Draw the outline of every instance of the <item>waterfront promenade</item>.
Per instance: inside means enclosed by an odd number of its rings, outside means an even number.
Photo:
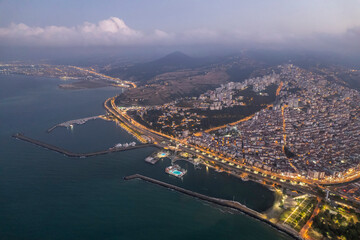
[[[282,225],[274,223],[265,218],[262,214],[251,209],[239,203],[239,202],[222,199],[210,197],[209,196],[198,193],[176,186],[148,177],[138,174],[123,177],[126,180],[139,179],[155,184],[165,187],[169,189],[175,190],[181,193],[203,200],[216,204],[220,206],[227,207],[240,211],[245,214],[263,222],[268,224],[278,230],[285,233],[293,238],[298,240],[302,240],[301,236],[294,230]]]
[[[61,148],[50,144],[39,141],[40,140],[33,139],[24,135],[20,133],[18,133],[11,136],[17,139],[32,143],[33,144],[37,145],[50,150],[63,154],[69,157],[90,157],[100,155],[102,155],[114,152],[118,152],[136,149],[147,147],[158,147],[157,145],[153,144],[141,144],[133,146],[124,147],[118,148],[113,148],[106,150],[87,153],[75,153]]]

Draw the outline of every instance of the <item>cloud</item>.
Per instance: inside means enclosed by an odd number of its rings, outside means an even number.
[[[9,26],[4,28],[0,28],[0,45],[5,46],[130,46],[163,45],[180,45],[203,44],[218,44],[232,46],[260,47],[264,48],[269,47],[278,47],[327,50],[336,50],[343,51],[360,52],[360,27],[353,27],[341,34],[317,33],[302,35],[286,32],[266,31],[246,28],[234,28],[229,30],[201,28],[202,29],[192,29],[182,32],[170,33],[157,29],[149,33],[145,33],[141,31],[130,28],[123,20],[116,17],[110,17],[109,19],[103,20],[96,23],[85,22],[80,25],[71,27],[59,26],[31,27],[23,23],[16,24],[14,23]]]
[[[73,27],[57,26],[31,27],[23,23],[17,24],[13,23],[9,26],[4,28],[0,28],[0,45],[25,46],[116,46],[139,45],[158,45],[163,44],[167,45],[215,43],[221,43],[225,44],[242,42],[251,39],[262,39],[262,37],[247,33],[238,30],[228,31],[214,30],[206,28],[197,28],[175,33],[170,33],[157,29],[150,33],[146,33],[133,29],[126,25],[124,21],[116,17],[111,17],[108,19],[100,21],[96,24],[88,22]]]
[[[295,47],[304,49],[313,50],[327,51],[344,53],[349,54],[360,54],[360,27],[353,27],[348,29],[344,32],[339,34],[321,33],[315,33],[308,35],[299,37],[295,35],[290,37],[283,40],[284,45],[291,47]]]
[[[86,22],[81,25],[73,27],[56,26],[36,27],[30,27],[23,23],[17,24],[12,24],[8,27],[4,28],[0,28],[0,41],[2,44],[13,45],[44,46],[64,46],[93,45],[126,45],[140,43],[147,38],[152,39],[163,38],[167,36],[167,33],[159,30],[154,31],[154,33],[147,35],[144,34],[127,26],[123,20],[112,16],[111,18],[101,21],[96,24]]]
[[[346,40],[346,44],[351,47],[353,47],[359,49],[360,49],[360,26],[352,28],[351,28],[346,31],[344,38]]]

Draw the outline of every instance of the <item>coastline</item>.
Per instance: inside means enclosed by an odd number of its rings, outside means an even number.
[[[134,191],[146,191],[146,186],[133,190],[130,185],[124,184],[119,188],[119,179],[128,174],[132,174],[138,165],[142,168],[143,156],[153,150],[145,148],[123,154],[111,154],[89,159],[85,162],[67,158],[62,154],[54,154],[50,151],[38,149],[10,138],[12,133],[22,130],[29,136],[39,139],[37,134],[45,134],[43,126],[47,126],[51,116],[45,111],[36,112],[38,117],[36,123],[25,122],[26,125],[12,129],[1,129],[6,133],[3,135],[5,144],[2,153],[3,159],[8,159],[13,161],[3,161],[2,168],[6,169],[6,162],[10,167],[2,176],[9,173],[14,173],[15,180],[5,185],[11,194],[11,188],[17,189],[15,184],[19,184],[19,192],[29,194],[29,199],[36,199],[41,198],[48,207],[58,207],[52,197],[55,190],[59,200],[67,204],[55,209],[67,218],[65,229],[60,227],[53,230],[50,234],[56,234],[70,239],[73,232],[69,231],[69,227],[76,226],[99,238],[105,237],[91,228],[86,229],[89,225],[87,221],[93,217],[93,212],[99,212],[99,216],[105,218],[112,217],[117,226],[127,226],[135,224],[137,215],[133,218],[123,219],[109,204],[104,212],[103,201],[96,201],[93,193],[89,193],[88,199],[84,199],[78,192],[91,190],[97,194],[105,194],[104,201],[114,201],[120,212],[126,211],[131,212],[126,208],[127,198],[123,198],[124,192],[132,200]],[[14,233],[13,237],[24,238],[27,233],[39,238],[44,238],[41,232],[43,228],[43,219],[47,219],[48,223],[55,225],[64,224],[61,219],[46,218],[48,214],[48,208],[36,209],[38,202],[34,200],[19,204],[10,202],[3,204],[4,217],[2,222],[5,230],[11,228]],[[266,239],[275,239],[280,233],[257,221],[250,220],[243,214],[237,214],[235,219],[246,222],[241,228],[233,229],[229,224],[234,218],[226,216],[225,226],[228,231],[235,235],[246,232],[251,235],[250,229],[255,228]],[[89,208],[89,213],[84,213],[82,219],[74,218],[72,213],[77,213],[77,203],[82,200],[86,203],[90,201],[95,201]],[[79,174],[83,170],[89,179],[96,174],[96,179],[100,176],[107,178],[111,175],[111,187],[106,180],[94,186],[92,181],[86,181],[90,187],[86,188],[83,184],[83,175]],[[195,224],[204,224],[200,227],[211,227],[211,222],[202,223],[185,220],[192,217],[191,213],[186,213],[190,215],[182,215],[180,220],[194,230],[200,226]],[[201,213],[206,217],[209,210],[206,202],[200,201],[194,198],[190,198],[191,209],[194,205],[200,211],[198,202],[202,202]],[[34,216],[25,215],[17,220],[12,217],[20,211],[17,209],[33,209]],[[152,218],[162,218],[162,213],[152,212],[151,207],[149,210],[153,215],[144,220],[146,224],[153,225]],[[85,116],[90,116],[89,111],[83,110],[82,104],[71,106],[71,109],[82,111],[78,115]],[[21,181],[32,177],[33,172],[40,176],[46,176],[49,181],[43,181],[42,178],[36,178],[40,181]],[[71,189],[60,187],[70,179],[77,181],[81,184],[71,182]],[[72,119],[72,112],[62,113],[61,117],[65,119]],[[224,216],[215,209],[212,220]],[[134,237],[130,227],[129,230],[124,230],[126,237]],[[95,222],[99,228],[106,227],[107,222]],[[17,116],[17,112],[9,111],[9,120]],[[47,188],[54,181],[59,182],[59,187]],[[109,234],[116,237],[120,231],[110,230]],[[134,201],[134,206],[145,203],[141,199]],[[44,97],[44,106],[52,106]],[[102,113],[100,107],[95,108],[98,114]],[[27,105],[23,106],[19,102],[20,109],[26,109]],[[35,130],[30,129],[35,125],[40,125]],[[22,170],[24,165],[28,166],[26,172]],[[74,199],[66,197],[73,193]],[[78,93],[74,92],[67,95],[71,96]],[[53,87],[54,91],[58,92],[58,88]],[[168,199],[161,199],[165,204]],[[28,228],[21,232],[20,228]],[[104,159],[110,159],[105,164]],[[48,172],[53,174],[41,175]],[[61,101],[55,101],[60,105]],[[113,190],[119,190],[116,194]],[[16,209],[12,209],[13,203]],[[135,158],[140,160],[131,161]],[[220,237],[226,235],[221,233]],[[81,101],[71,101],[77,103]],[[150,195],[149,197],[159,197]],[[177,209],[180,213],[182,209]],[[3,179],[7,181],[8,177]]]

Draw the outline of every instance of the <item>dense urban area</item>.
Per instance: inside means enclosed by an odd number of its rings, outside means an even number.
[[[200,68],[209,71],[213,83],[186,96],[169,97],[170,101],[162,104],[144,104],[137,97],[130,101],[120,95],[109,99],[104,104],[108,115],[70,121],[54,126],[71,126],[85,123],[88,119],[99,118],[116,121],[119,125],[144,145],[151,143],[163,149],[144,160],[155,165],[159,158],[185,159],[197,166],[201,165],[242,178],[245,182],[249,179],[265,184],[276,191],[277,199],[273,207],[264,213],[257,213],[257,217],[273,224],[303,239],[314,239],[331,238],[356,239],[360,231],[359,215],[360,197],[360,145],[360,96],[359,91],[340,79],[341,73],[335,72],[333,67],[316,70],[300,68],[292,64],[285,64],[259,71],[241,81],[232,81],[231,76],[215,82],[216,76],[220,78],[225,74],[224,69],[232,67],[234,63],[239,64],[239,59],[231,58],[232,64],[227,63]],[[168,87],[166,79],[173,76],[189,80],[201,71],[197,70],[177,70],[155,76],[145,83],[120,80],[121,78],[100,73],[96,69],[60,65],[11,63],[0,65],[0,74],[16,74],[60,78],[65,82],[58,86],[64,89],[75,89],[111,86],[125,88],[136,96],[137,92],[156,91],[156,86]],[[182,169],[177,165],[172,165],[165,172],[182,178],[186,173],[186,169]],[[135,147],[136,142],[117,144],[108,150],[110,152]],[[346,75],[357,74],[357,70],[353,70],[334,68]],[[201,78],[209,76],[206,72],[200,74]]]

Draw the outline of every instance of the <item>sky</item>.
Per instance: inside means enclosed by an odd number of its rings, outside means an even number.
[[[215,44],[223,46],[293,47],[333,49],[360,52],[360,0],[203,0],[108,0],[104,1],[86,0],[0,0],[0,46],[41,46],[61,47],[68,46],[161,46]]]

